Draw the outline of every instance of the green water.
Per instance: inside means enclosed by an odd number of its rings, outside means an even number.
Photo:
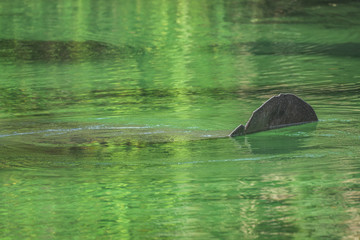
[[[360,235],[360,67],[360,3],[356,1],[324,1],[166,0],[110,0],[32,1],[2,0],[0,4],[0,239],[358,239]],[[245,124],[252,112],[270,97],[283,92],[294,93],[312,105],[318,116],[319,122],[234,138],[222,138],[241,123]]]

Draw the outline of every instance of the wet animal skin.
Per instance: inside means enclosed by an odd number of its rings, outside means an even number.
[[[263,131],[279,128],[289,126],[313,122],[318,121],[317,115],[311,106],[303,100],[293,94],[285,94],[281,93],[280,95],[274,96],[261,105],[258,109],[255,110],[245,126],[241,124],[236,128],[229,134],[230,137],[234,137],[247,134]]]

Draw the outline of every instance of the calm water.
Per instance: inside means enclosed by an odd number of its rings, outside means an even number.
[[[0,4],[0,239],[354,239],[360,238],[360,97],[360,3],[356,1],[270,1],[220,0],[216,1],[164,0],[142,0],[34,1],[4,0]],[[223,137],[239,124],[247,121],[253,111],[270,97],[281,92],[290,92],[298,95],[313,106],[320,120],[316,123],[269,131],[232,139]]]

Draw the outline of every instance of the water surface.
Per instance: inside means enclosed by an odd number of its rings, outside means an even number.
[[[114,1],[71,1],[61,2],[4,0],[0,5],[0,239],[355,239],[359,237],[360,130],[359,126],[360,58],[360,4],[356,1],[204,1]],[[294,93],[312,105],[320,122],[274,130],[236,138],[225,137],[236,126],[247,121],[253,111],[270,97],[283,92]]]

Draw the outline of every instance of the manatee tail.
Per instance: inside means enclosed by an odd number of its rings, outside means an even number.
[[[245,126],[241,124],[230,133],[228,137],[234,137],[247,134],[294,125],[318,121],[317,115],[311,106],[307,103],[298,97],[292,94],[278,94],[280,95],[274,96],[261,105],[258,109],[255,110]]]

